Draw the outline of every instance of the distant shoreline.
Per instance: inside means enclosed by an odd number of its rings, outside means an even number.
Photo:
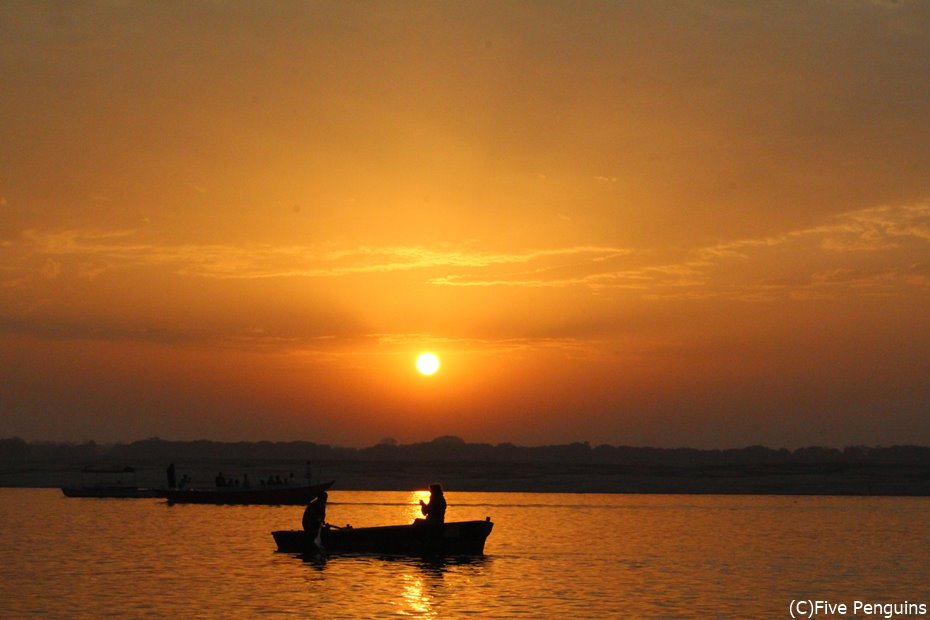
[[[211,486],[218,472],[257,484],[273,475],[296,483],[305,480],[308,463],[316,481],[335,481],[334,490],[423,490],[430,482],[438,481],[451,491],[621,493],[930,496],[930,447],[918,446],[776,449],[759,446],[725,450],[671,449],[607,445],[591,446],[587,442],[535,447],[470,443],[451,435],[425,442],[403,445],[387,441],[368,448],[342,448],[308,442],[260,442],[169,441],[156,438],[121,444],[26,442],[19,438],[0,439],[0,487],[57,487],[99,483],[80,471],[86,466],[133,467],[124,484],[158,488],[166,486],[165,468],[174,462],[178,476],[189,475],[193,486]]]
[[[810,495],[881,496],[930,496],[930,467],[925,465],[897,464],[832,463],[702,466],[690,467],[609,465],[584,463],[538,463],[439,461],[366,461],[322,460],[312,463],[315,478],[335,481],[334,490],[364,490],[409,491],[425,488],[431,481],[440,481],[449,491],[589,493]],[[270,475],[293,476],[296,485],[304,480],[305,462],[288,460],[226,459],[174,460],[178,475],[188,474],[196,486],[209,486],[218,472],[223,471],[228,476],[248,476],[254,485]],[[88,483],[81,469],[86,463],[79,461],[13,461],[0,459],[0,487],[53,488]],[[141,460],[135,463],[131,483],[140,486],[164,487],[166,462]]]

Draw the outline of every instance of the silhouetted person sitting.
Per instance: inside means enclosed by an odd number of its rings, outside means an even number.
[[[420,500],[421,512],[425,515],[427,523],[434,523],[443,524],[447,505],[441,484],[435,483],[429,486],[430,494],[429,502],[425,504],[422,499]]]
[[[325,521],[326,506],[328,495],[325,491],[322,491],[309,503],[303,515],[302,524],[304,530],[314,534],[318,534],[320,528]]]

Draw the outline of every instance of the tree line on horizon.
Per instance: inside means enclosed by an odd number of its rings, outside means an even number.
[[[456,436],[442,436],[427,442],[403,444],[388,439],[367,448],[345,448],[305,441],[275,442],[223,442],[207,440],[176,441],[153,438],[124,443],[104,444],[89,440],[83,443],[39,441],[29,442],[17,437],[0,439],[0,460],[59,460],[87,462],[165,462],[177,460],[232,459],[299,461],[443,461],[607,464],[637,466],[670,466],[701,467],[723,465],[746,465],[827,463],[930,464],[930,446],[900,445],[885,447],[851,446],[842,449],[814,446],[792,450],[771,448],[758,445],[735,449],[667,448],[600,445],[592,446],[587,442],[540,446],[518,446],[511,443],[469,443]]]

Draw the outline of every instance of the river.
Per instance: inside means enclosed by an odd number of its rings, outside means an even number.
[[[299,528],[301,507],[170,506],[160,500],[67,499],[57,489],[0,489],[0,618],[394,618],[579,618],[659,617],[784,618],[824,600],[833,606],[817,617],[852,617],[856,603],[882,605],[857,617],[885,617],[883,611],[917,611],[930,604],[930,518],[930,498],[875,497],[459,493],[447,489],[448,520],[492,519],[495,525],[482,558],[429,561],[408,558],[332,557],[308,561],[275,551],[271,530]],[[366,526],[408,522],[417,514],[417,493],[332,490],[326,520],[337,525]]]

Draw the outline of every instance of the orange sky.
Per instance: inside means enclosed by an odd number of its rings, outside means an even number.
[[[930,443],[930,5],[924,2],[824,1],[797,4],[708,2],[239,3],[3,2],[0,13],[0,435],[31,439],[121,441],[136,439],[303,440],[362,447],[389,436],[408,443],[451,433],[472,441],[532,444],[569,442],[709,447]],[[443,368],[429,379],[416,374],[414,356],[425,349],[438,353]]]

